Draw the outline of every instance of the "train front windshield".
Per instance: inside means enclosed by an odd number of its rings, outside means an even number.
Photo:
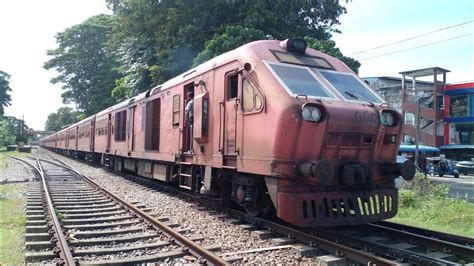
[[[323,70],[319,71],[324,78],[347,100],[355,100],[350,94],[354,95],[360,99],[366,100],[375,103],[380,103],[383,101],[361,83],[363,82],[358,79],[351,73],[345,73],[330,71],[326,71]]]
[[[332,97],[326,90],[323,86],[310,71],[307,67],[303,67],[283,64],[269,64],[276,76],[291,95],[302,95],[320,97]]]
[[[323,70],[309,67],[283,63],[274,63],[266,62],[269,68],[280,83],[290,95],[295,97],[299,95],[317,98],[340,98],[352,101],[356,100],[363,101],[369,101],[375,103],[381,103],[384,101],[361,82],[354,74],[327,70]]]

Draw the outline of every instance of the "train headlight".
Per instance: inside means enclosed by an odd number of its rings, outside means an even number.
[[[321,120],[322,114],[321,116],[321,111],[317,106],[311,105],[303,105],[302,110],[302,116],[304,120],[312,122],[317,122]]]
[[[381,123],[385,126],[393,127],[396,123],[396,119],[393,113],[391,112],[387,112],[383,111],[384,112],[381,112],[380,117]]]
[[[283,41],[280,44],[281,47],[289,52],[294,52],[299,53],[304,55],[307,47],[307,43],[304,39],[300,37],[295,37],[297,38],[290,38]]]

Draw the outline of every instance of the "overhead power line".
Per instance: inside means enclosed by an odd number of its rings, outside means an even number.
[[[350,56],[356,55],[362,53],[363,53],[374,50],[389,46],[407,41],[415,39],[421,37],[426,36],[431,34],[449,29],[460,26],[470,23],[472,23],[474,20],[471,20],[469,21],[454,25],[439,29],[429,32],[415,36],[405,39],[397,41],[390,43],[385,44],[375,47],[365,50],[354,53],[349,55]]]
[[[402,52],[415,49],[432,45],[439,43],[448,41],[464,37],[468,36],[473,34],[474,33],[469,33],[464,35],[456,36],[451,38],[445,39],[438,41],[429,43],[422,45],[417,46],[405,49],[403,49],[387,53],[374,56],[370,57],[363,58],[361,59],[356,59],[360,61],[384,56]]]

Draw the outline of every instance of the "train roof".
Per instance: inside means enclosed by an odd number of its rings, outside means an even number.
[[[278,61],[273,53],[274,51],[287,52],[281,45],[281,40],[261,40],[248,43],[235,49],[222,54],[207,61],[171,79],[160,85],[164,90],[200,75],[218,66],[221,66],[233,61],[247,62],[256,64],[263,60],[279,62]],[[305,54],[308,56],[323,58],[339,72],[344,72],[355,73],[341,61],[333,57],[312,48],[307,48]]]
[[[129,99],[127,99],[108,108],[103,110],[96,114],[96,116],[100,116],[128,106],[134,104],[132,103],[138,102],[146,98],[155,93],[155,91],[160,89],[161,87],[160,85],[141,93],[136,96]]]
[[[235,61],[255,63],[262,60],[273,61],[277,61],[272,51],[277,51],[286,52],[285,48],[282,48],[280,40],[261,40],[257,41],[251,42],[215,57],[179,75],[136,96],[121,102],[97,113],[97,117],[116,110],[121,109],[143,99],[179,84],[185,81],[196,77],[219,66]],[[307,48],[305,52],[308,56],[323,58],[338,71],[352,73],[354,72],[341,61],[333,57],[312,48]]]
[[[282,41],[278,40],[260,40],[258,41],[251,42],[213,58],[159,85],[154,87],[131,98],[123,101],[112,106],[97,113],[95,116],[100,116],[123,108],[143,99],[194,78],[217,67],[236,61],[247,63],[247,62],[253,65],[259,63],[263,60],[277,62],[273,51],[287,52],[281,45]],[[355,73],[341,61],[333,57],[312,48],[307,48],[304,53],[309,56],[321,58],[325,60],[337,71],[342,72]],[[87,118],[62,130],[67,130],[84,122],[89,118]]]

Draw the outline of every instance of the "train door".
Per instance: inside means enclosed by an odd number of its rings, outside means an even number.
[[[181,148],[184,153],[192,153],[193,151],[193,140],[192,127],[192,123],[189,122],[186,116],[186,107],[190,101],[191,101],[194,96],[194,82],[193,82],[184,86],[184,90],[183,94],[184,102],[183,107],[184,121],[182,133],[182,148]],[[192,97],[188,96],[189,92],[191,92],[193,96]],[[194,107],[191,111],[193,113],[194,111]]]
[[[156,99],[150,100],[144,105],[144,112],[145,122],[145,150],[153,150],[158,151],[160,143],[160,125],[161,99],[157,97]]]
[[[75,132],[75,148],[73,149],[77,150],[78,148],[79,132],[79,128],[77,125]]]
[[[237,126],[238,128],[237,118],[238,110],[240,102],[239,97],[239,91],[240,83],[239,74],[236,70],[226,74],[225,78],[224,113],[224,155],[229,156],[237,156],[239,151],[237,147]]]
[[[134,150],[135,144],[135,112],[136,106],[133,106],[129,108],[129,112],[128,129],[128,151],[130,152]]]
[[[111,119],[111,115],[109,112],[108,116],[107,125],[107,137],[106,152],[109,152],[110,150],[111,143],[112,129]]]
[[[94,151],[94,147],[95,131],[95,118],[91,120],[90,127],[90,133],[89,131],[90,139],[89,137],[90,142],[89,147],[89,151],[93,152]]]

